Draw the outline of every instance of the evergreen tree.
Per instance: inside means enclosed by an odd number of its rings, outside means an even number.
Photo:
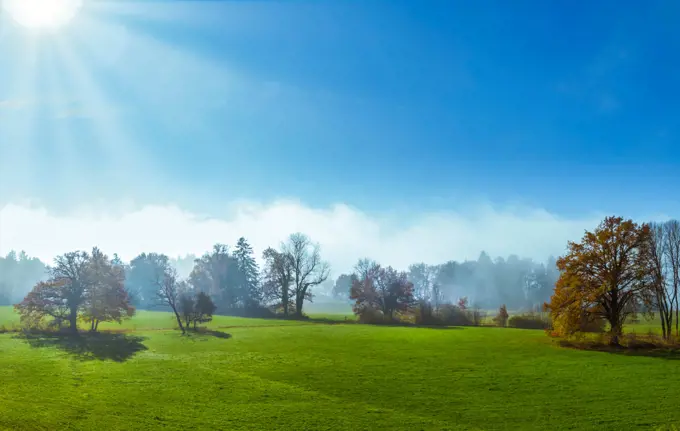
[[[233,253],[233,256],[236,260],[240,276],[240,288],[242,301],[245,307],[249,308],[260,303],[262,299],[259,288],[259,269],[255,259],[253,249],[243,236],[238,241]]]

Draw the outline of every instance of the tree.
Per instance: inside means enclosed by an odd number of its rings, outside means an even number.
[[[409,281],[411,281],[414,286],[414,298],[425,301],[430,301],[432,298],[434,286],[436,282],[438,274],[438,268],[433,266],[426,265],[425,263],[420,263],[416,264],[409,265]]]
[[[64,286],[67,280],[52,280],[44,282],[38,282],[36,286],[28,293],[21,303],[15,305],[14,308],[20,316],[21,323],[29,327],[39,327],[43,322],[45,318],[52,318],[50,325],[61,327],[63,323],[69,320],[70,308],[67,299],[64,294],[65,292]]]
[[[666,244],[665,250],[666,254],[666,263],[668,274],[670,297],[675,313],[675,325],[676,337],[680,337],[680,332],[679,328],[680,320],[679,318],[680,306],[680,221],[676,220],[669,220],[664,225],[664,229]]]
[[[345,274],[341,274],[336,280],[333,286],[332,293],[333,297],[337,299],[341,299],[346,300],[348,299],[352,281],[351,275]]]
[[[498,313],[493,319],[495,323],[499,326],[503,327],[507,326],[507,323],[509,316],[506,305],[504,304],[500,306]]]
[[[407,272],[399,272],[390,267],[384,268],[376,264],[362,267],[365,271],[353,275],[350,298],[356,302],[353,307],[355,314],[361,314],[371,309],[376,309],[382,311],[383,315],[393,320],[395,312],[404,312],[414,304],[413,285],[408,279]]]
[[[128,294],[125,288],[125,272],[121,261],[115,257],[111,260],[97,248],[93,248],[90,258],[89,277],[89,287],[86,292],[81,316],[83,320],[90,323],[90,331],[97,331],[99,323],[105,321],[112,321],[120,323],[125,318],[133,317],[135,310],[130,303]]]
[[[291,286],[293,282],[293,266],[290,260],[291,256],[287,253],[279,252],[270,247],[263,251],[263,259],[265,263],[264,269],[263,286],[265,300],[274,302],[281,305],[285,317],[289,316],[289,309],[291,305],[291,298],[295,296],[291,290]]]
[[[182,322],[180,315],[180,299],[182,295],[187,289],[186,283],[179,280],[177,275],[177,271],[168,265],[157,272],[155,282],[157,289],[157,299],[162,305],[166,305],[173,311],[180,330],[184,334],[186,330]]]
[[[38,259],[30,257],[24,252],[17,253],[11,250],[5,257],[0,257],[0,305],[9,305],[23,297],[40,281],[46,281],[47,277],[47,268],[45,264]]]
[[[240,281],[237,260],[230,254],[226,245],[220,244],[216,244],[213,248],[212,252],[204,254],[201,258],[196,260],[194,268],[189,277],[189,281],[196,291],[203,292],[210,295],[215,301],[219,309],[224,311],[231,310],[239,306],[240,299],[239,290]]]
[[[283,245],[283,253],[289,256],[286,260],[292,267],[292,283],[295,303],[295,312],[298,317],[302,316],[303,306],[305,300],[311,300],[311,288],[322,283],[328,278],[330,271],[328,263],[321,260],[319,244],[312,244],[310,239],[306,235],[299,233],[295,233],[290,236],[287,243]]]
[[[61,326],[63,322],[68,322],[70,330],[76,334],[78,319],[82,319],[91,323],[91,329],[96,331],[99,321],[119,321],[123,318],[131,315],[135,311],[129,304],[128,297],[124,287],[124,272],[121,266],[113,264],[96,246],[91,254],[81,251],[71,252],[55,258],[54,265],[48,269],[49,279],[45,282],[39,282],[20,304],[14,306],[24,322],[37,326],[45,318],[51,317],[54,325]]]
[[[163,254],[153,253],[142,253],[131,261],[129,265],[126,269],[126,282],[125,286],[132,303],[139,307],[150,308],[156,304],[157,291],[156,278],[157,274],[169,266],[169,257]]]
[[[78,313],[86,298],[87,290],[92,286],[93,280],[91,274],[90,257],[87,252],[79,251],[75,251],[57,257],[54,262],[54,266],[48,270],[52,280],[58,283],[61,288],[62,297],[69,309],[68,321],[72,332],[77,333],[77,327]]]
[[[179,301],[179,310],[184,320],[185,328],[189,329],[192,325],[194,330],[196,330],[198,324],[210,322],[215,311],[216,307],[211,298],[203,292],[200,292],[195,295],[187,293],[181,295]]]
[[[577,329],[584,315],[595,318],[600,317],[606,319],[610,326],[610,343],[617,345],[621,336],[624,323],[629,315],[634,314],[641,303],[649,304],[654,293],[648,276],[652,272],[649,263],[650,228],[619,217],[608,217],[592,232],[586,231],[580,243],[568,242],[568,253],[556,262],[561,274],[550,302],[547,306],[551,313],[555,330],[563,335],[571,333]]]
[[[202,292],[199,292],[196,297],[195,301],[194,310],[194,316],[193,320],[194,328],[195,330],[198,323],[206,323],[211,321],[214,313],[216,309],[215,305],[209,296]]]
[[[355,265],[353,275],[355,275],[360,279],[364,279],[369,278],[375,275],[381,266],[375,261],[368,258],[363,258],[358,260],[357,264]]]
[[[252,308],[260,304],[262,300],[262,295],[259,289],[259,269],[252,248],[245,238],[241,237],[236,246],[233,255],[236,260],[236,264],[238,271],[240,288],[239,291],[244,308]]]
[[[12,286],[6,282],[0,281],[0,306],[6,305],[10,305],[12,300],[13,292]]]

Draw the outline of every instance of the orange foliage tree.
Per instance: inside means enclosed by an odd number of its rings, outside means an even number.
[[[625,220],[619,217],[608,217],[592,232],[586,231],[580,243],[568,242],[568,253],[556,261],[561,274],[550,302],[546,307],[551,313],[554,330],[560,335],[570,335],[578,331],[585,319],[604,319],[610,324],[610,344],[618,344],[627,317],[638,312],[641,305],[650,305],[653,297],[653,288],[650,279],[651,270],[649,266],[648,249],[649,226],[645,224],[639,225],[630,220]]]
[[[20,304],[15,305],[15,310],[20,314],[21,322],[27,326],[38,327],[47,320],[51,319],[49,325],[60,327],[67,322],[71,331],[77,334],[78,328],[77,321],[80,319],[90,323],[90,329],[95,331],[101,321],[119,321],[134,314],[134,308],[130,305],[128,294],[124,287],[125,276],[123,266],[114,263],[96,247],[90,253],[79,251],[56,257],[54,264],[49,270],[50,279],[45,282],[39,282]]]

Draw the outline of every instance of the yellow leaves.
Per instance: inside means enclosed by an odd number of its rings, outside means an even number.
[[[647,225],[640,225],[620,217],[606,217],[593,232],[586,231],[580,243],[568,242],[568,253],[558,259],[557,266],[561,272],[548,308],[550,310],[556,332],[566,335],[579,331],[587,321],[599,316],[617,324],[616,331],[620,331],[619,326],[632,304],[644,300],[646,287],[645,280],[646,270],[644,257],[647,237],[651,231]]]

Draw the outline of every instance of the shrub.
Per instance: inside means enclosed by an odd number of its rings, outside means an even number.
[[[443,323],[448,326],[472,326],[476,324],[473,318],[475,313],[464,310],[458,306],[451,304],[445,304],[440,307],[438,313],[439,317]]]
[[[386,323],[385,317],[381,310],[379,310],[372,308],[367,307],[363,309],[358,313],[359,321],[360,323],[369,324],[375,324]]]
[[[508,320],[508,326],[510,327],[524,329],[541,329],[545,330],[550,328],[550,319],[546,316],[539,313],[531,312],[512,316]]]
[[[432,305],[428,302],[422,301],[419,305],[416,310],[415,317],[415,323],[419,325],[445,325],[444,321],[440,317],[439,313],[435,313]]]

